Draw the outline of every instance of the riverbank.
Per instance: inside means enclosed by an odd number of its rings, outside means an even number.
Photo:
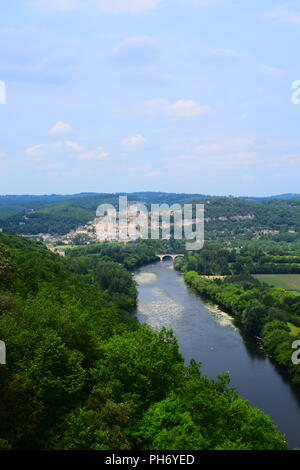
[[[243,336],[235,324],[234,318],[208,302],[203,300],[196,292],[185,283],[182,275],[174,270],[172,263],[165,262],[145,266],[135,272],[135,279],[138,284],[138,305],[136,316],[141,323],[147,323],[158,331],[163,327],[172,328],[178,341],[180,352],[187,365],[191,359],[202,362],[201,371],[213,379],[217,379],[218,375],[229,371],[231,381],[229,385],[236,389],[240,396],[248,400],[251,405],[260,409],[268,415],[286,437],[290,448],[300,447],[300,396],[296,388],[287,381],[274,364],[254,342],[248,342],[247,338]]]
[[[292,346],[295,340],[300,339],[299,331],[288,326],[293,324],[288,322],[291,310],[294,318],[298,309],[298,297],[281,289],[269,288],[249,279],[228,278],[222,282],[218,282],[205,278],[194,272],[187,272],[184,276],[185,282],[203,297],[214,302],[221,308],[237,319],[241,328],[254,339],[260,337],[265,350],[272,358],[288,375],[292,383],[300,385],[300,373],[299,366],[293,364],[292,357],[294,350]]]

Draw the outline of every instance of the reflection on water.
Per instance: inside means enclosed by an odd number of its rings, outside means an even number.
[[[183,312],[183,308],[167,296],[161,295],[161,299],[157,298],[151,302],[145,302],[141,301],[139,304],[139,311],[141,316],[143,316],[145,322],[150,325],[156,329],[160,329],[162,326],[166,326],[170,329],[174,329],[178,320],[181,316]]]
[[[203,372],[213,378],[226,371],[230,372],[231,384],[245,398],[268,414],[286,436],[290,447],[300,447],[300,415],[299,390],[287,383],[285,379],[271,362],[258,347],[242,336],[234,324],[232,317],[222,311],[214,304],[205,302],[189,288],[185,284],[183,277],[173,269],[173,263],[168,261],[147,266],[139,270],[135,275],[135,279],[138,284],[139,295],[138,308],[136,313],[140,322],[146,323],[157,329],[165,326],[169,329],[173,329],[178,341],[181,353],[187,364],[192,358],[203,363],[202,368]]]
[[[158,282],[158,277],[156,273],[150,272],[140,272],[134,277],[139,286],[145,286],[147,283],[149,289],[146,298],[139,300],[138,309],[139,317],[140,321],[144,322],[156,329],[160,329],[163,325],[170,329],[174,329],[179,319],[182,315],[184,310],[182,305],[177,302],[163,289],[157,286]],[[174,269],[171,264],[167,269]],[[150,284],[152,284],[151,289]]]
[[[225,327],[229,327],[234,329],[237,330],[237,328],[234,324],[234,320],[231,316],[224,312],[216,305],[212,303],[208,302],[204,302],[204,304],[207,310],[209,310],[212,314],[212,316],[218,324]]]
[[[140,285],[146,284],[149,283],[156,281],[157,277],[157,274],[148,272],[140,272],[134,276],[134,280]]]

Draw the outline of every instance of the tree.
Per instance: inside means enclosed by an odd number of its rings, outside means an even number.
[[[73,245],[85,245],[90,239],[89,235],[85,233],[82,233],[75,235],[72,240]]]

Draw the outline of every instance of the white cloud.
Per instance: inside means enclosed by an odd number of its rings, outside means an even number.
[[[78,143],[77,141],[68,140],[64,141],[56,141],[51,143],[45,144],[39,144],[31,147],[26,150],[26,154],[33,157],[40,157],[46,154],[56,155],[56,151],[60,152],[57,154],[61,159],[65,159],[66,157],[71,158],[83,160],[101,160],[109,156],[109,152],[106,151],[102,146],[98,146],[96,149],[90,150],[86,150],[86,148]],[[56,163],[48,162],[37,158],[39,168],[44,169],[48,169],[56,167]],[[0,155],[1,158],[1,152]]]
[[[83,149],[85,148],[78,143],[73,141],[67,141],[63,143],[65,144],[64,145],[70,149],[78,152],[85,150]]]
[[[203,7],[204,7],[221,3],[225,4],[226,1],[227,1],[227,4],[231,4],[232,2],[227,0],[187,0],[190,1],[188,2],[196,6]]]
[[[213,159],[220,159],[225,158],[226,155],[234,155],[238,156],[245,155],[250,156],[249,150],[261,148],[262,146],[256,138],[242,136],[228,139],[228,140],[221,137],[214,140],[209,139],[187,138],[173,138],[165,147],[166,151],[177,151],[181,152],[180,156],[180,160],[204,159],[212,156]]]
[[[47,163],[39,163],[36,167],[36,168],[44,170],[54,170],[54,169],[62,167],[63,165],[62,163],[58,163],[52,162],[54,163],[48,162],[49,163],[45,162]]]
[[[163,159],[167,162],[167,166],[173,168],[185,168],[190,167],[191,169],[209,167],[207,166],[216,165],[220,168],[249,165],[254,165],[259,162],[257,152],[233,152],[235,153],[217,154],[205,155],[201,156],[194,154],[187,154],[179,155],[174,157],[170,157]]]
[[[79,158],[83,160],[100,160],[108,157],[109,155],[109,153],[102,148],[104,147],[98,147],[97,150],[93,151],[86,152],[79,155]]]
[[[95,0],[95,3],[98,8],[104,11],[112,13],[123,13],[125,12],[138,13],[155,8],[160,4],[160,0],[101,0]]]
[[[72,128],[69,124],[62,122],[58,122],[54,124],[54,126],[50,129],[50,133],[53,134],[62,134],[72,132]]]
[[[129,148],[134,148],[138,147],[146,142],[146,139],[141,135],[138,135],[124,139],[121,141],[121,145],[122,145]]]
[[[65,11],[72,10],[80,9],[82,7],[82,3],[81,0],[29,0],[28,2],[31,6],[39,8],[46,8]]]
[[[79,144],[78,142],[74,141],[64,141],[62,142],[56,142],[54,145],[57,147],[64,147],[70,150],[77,152],[82,152],[84,151],[84,147]]]
[[[111,1],[103,0],[97,0],[96,3],[98,7],[102,10],[112,13],[121,13],[125,12],[138,13],[158,7],[160,0],[109,0]]]
[[[160,177],[165,175],[165,173],[160,171],[152,171],[148,173],[144,176],[153,178],[156,177]]]
[[[33,146],[29,148],[26,150],[26,154],[30,156],[40,156],[44,155],[45,151],[44,150],[44,145],[40,144]]]
[[[262,74],[267,76],[274,77],[274,78],[283,76],[285,74],[284,70],[281,69],[276,67],[272,67],[263,65],[260,68]]]
[[[285,154],[280,156],[277,160],[277,162],[279,162],[283,164],[288,164],[286,165],[298,163],[300,162],[300,155],[295,153],[291,154]]]
[[[249,138],[236,138],[229,141],[228,142],[229,145],[240,146],[246,146],[253,145],[255,143],[253,139]]]
[[[0,159],[4,158],[6,156],[5,152],[1,151],[0,152]]]
[[[223,150],[223,146],[218,144],[214,144],[213,143],[209,144],[202,144],[194,148],[194,152],[199,153],[217,152]]]
[[[280,22],[287,22],[299,24],[300,22],[300,18],[299,3],[297,6],[296,2],[286,2],[276,7],[268,13],[265,15],[266,19],[272,20],[276,20]]]
[[[186,100],[182,99],[175,102],[171,102],[165,99],[155,98],[157,99],[150,100],[145,103],[145,106],[148,113],[154,115],[164,115],[177,118],[189,118],[204,115],[210,112],[211,108],[208,106],[199,104],[191,100]]]
[[[220,58],[240,58],[248,56],[244,53],[241,53],[229,48],[201,48],[201,51],[204,56]]]
[[[251,165],[256,164],[258,163],[257,154],[256,152],[234,152],[234,153],[222,155],[212,155],[208,157],[207,156],[207,160],[212,161],[210,162],[221,163],[231,165]]]
[[[272,175],[273,178],[277,178],[282,179],[291,177],[290,176],[290,174],[288,173],[276,173]]]
[[[34,7],[51,9],[63,11],[90,10],[95,11],[95,9],[99,9],[101,11],[109,13],[141,13],[145,11],[153,9],[159,6],[161,0],[29,0],[29,4]]]

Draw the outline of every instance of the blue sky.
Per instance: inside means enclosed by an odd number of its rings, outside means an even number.
[[[244,195],[263,195],[299,192],[300,148],[300,106],[291,103],[291,83],[300,78],[299,46],[300,38],[300,2],[236,0],[15,0],[0,3],[0,80],[5,81],[7,89],[6,105],[0,105],[0,194],[19,194],[72,193],[84,191],[106,192],[157,191]]]

